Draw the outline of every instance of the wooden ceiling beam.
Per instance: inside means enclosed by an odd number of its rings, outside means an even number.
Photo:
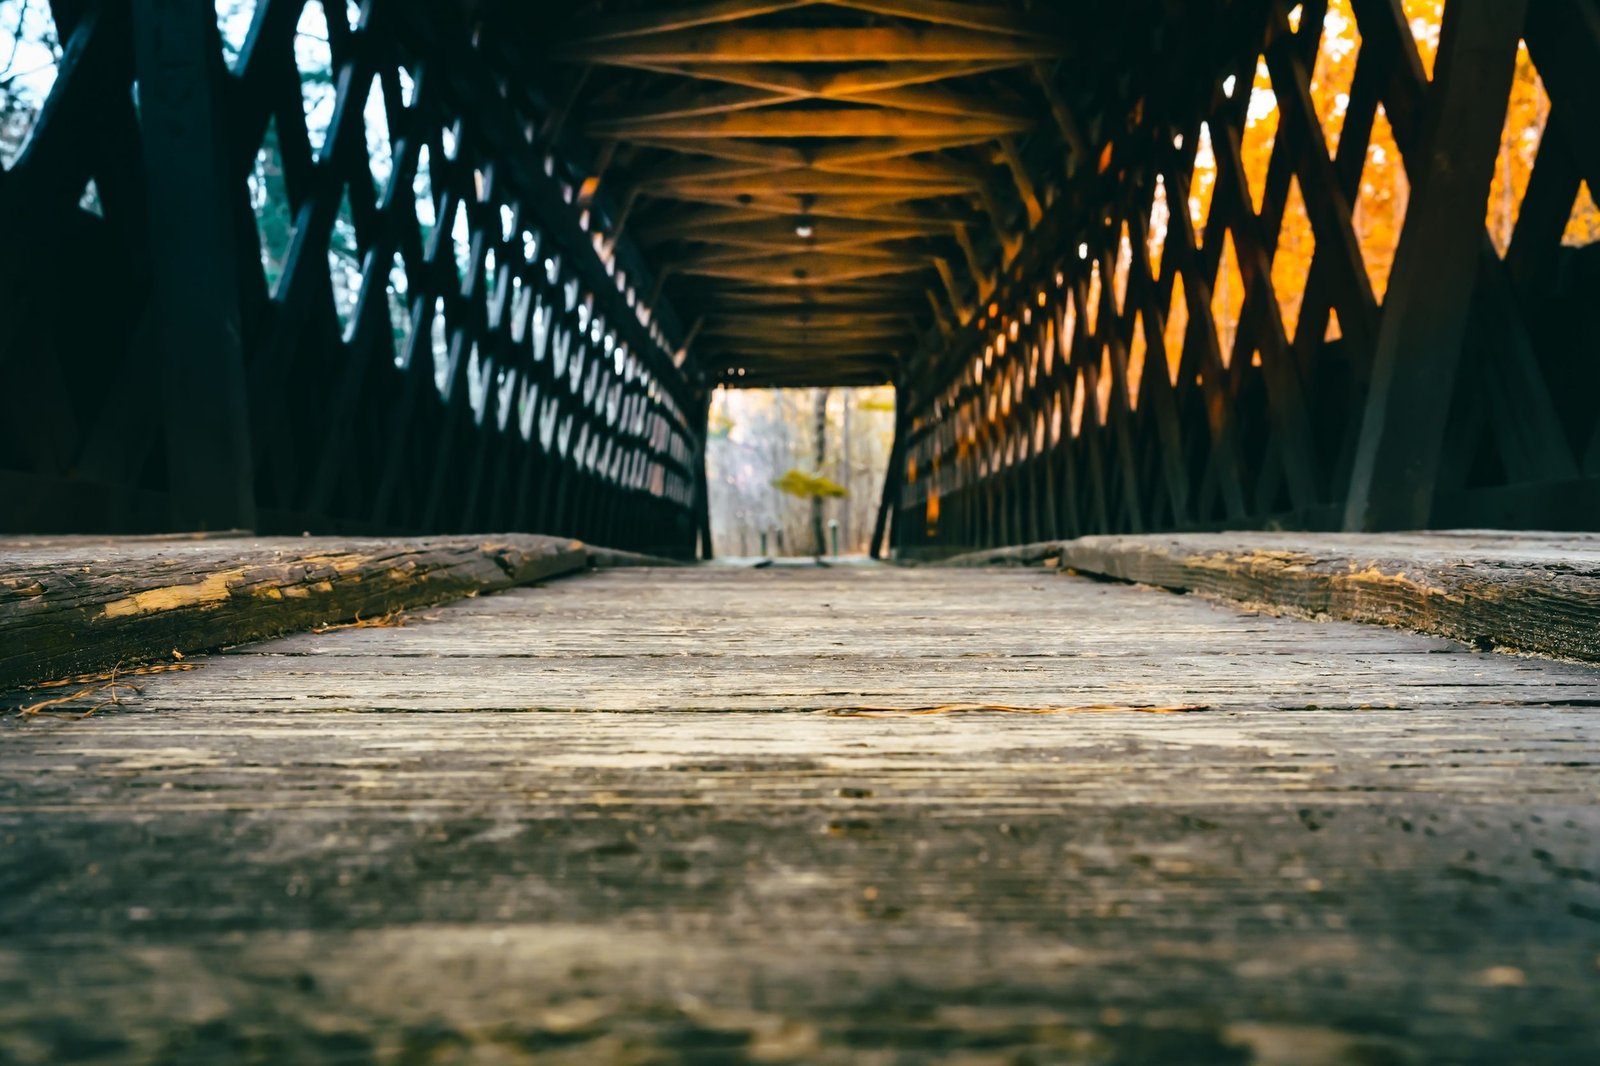
[[[931,201],[925,188],[919,186],[915,190],[883,196],[847,195],[818,195],[809,205],[802,207],[795,196],[774,194],[759,198],[741,192],[736,188],[714,189],[678,188],[662,190],[656,199],[732,208],[748,208],[790,219],[804,212],[814,218],[832,217],[869,221],[900,222],[934,216],[916,214],[917,205],[948,200]],[[964,215],[952,221],[970,220],[978,215]]]
[[[790,285],[823,284],[852,279],[869,278],[920,272],[927,266],[922,260],[890,259],[876,259],[868,257],[812,256],[798,255],[769,257],[759,262],[724,265],[710,264],[702,265],[682,264],[677,267],[677,274],[754,280],[769,284]]]
[[[686,94],[678,93],[619,108],[591,113],[591,124],[602,128],[612,124],[625,125],[667,119],[683,119],[745,111],[809,100],[866,105],[902,111],[984,118],[1034,124],[1035,112],[1014,99],[1002,99],[934,86],[912,86],[855,92],[782,90],[772,87],[757,88],[737,85]]]
[[[1035,185],[1022,160],[1014,139],[1007,137],[1000,140],[1001,154],[1011,173],[1021,199],[1027,212],[1030,226],[1038,226],[1043,217],[1043,207],[1038,197]]]
[[[873,303],[872,310],[897,310],[914,303],[912,293],[908,291],[903,280],[889,280],[879,278],[818,285],[804,291],[787,286],[777,287],[756,285],[748,282],[719,280],[708,281],[702,290],[727,307],[792,307],[813,311],[834,308],[840,301],[855,304]]]
[[[813,147],[808,151],[807,158],[814,165],[825,168],[835,165],[851,164],[899,158],[991,143],[994,138],[980,133],[967,133],[940,137],[913,137],[873,138]]]
[[[832,0],[833,5],[877,14],[991,33],[1007,33],[1021,37],[1052,41],[1060,35],[1061,27],[1056,21],[1042,14],[1037,7],[1025,13],[1001,4],[962,3],[951,0]]]
[[[789,308],[765,311],[748,310],[721,312],[711,317],[706,330],[714,332],[726,328],[738,328],[751,325],[769,325],[773,323],[783,323],[816,328],[885,328],[891,325],[903,325],[910,316],[909,312],[893,311],[862,311],[854,312],[820,311],[810,312]]]
[[[628,143],[634,147],[658,149],[690,157],[699,156],[760,165],[765,169],[798,168],[810,164],[810,154],[790,146],[735,139],[712,140],[688,143],[678,140],[656,140],[645,137],[629,139]]]
[[[761,222],[769,223],[777,219],[790,226],[799,209],[793,202],[780,207],[753,203],[746,205],[708,205],[692,210],[683,210],[670,217],[656,220],[635,230],[636,238],[647,245],[673,240],[693,239],[697,235],[719,227]],[[951,213],[936,213],[920,207],[914,202],[887,208],[877,205],[870,207],[849,203],[837,204],[822,198],[808,211],[820,228],[835,222],[860,225],[888,225],[904,227],[926,227],[930,232],[948,235],[952,227],[967,216],[953,217]]]
[[[889,329],[870,331],[848,331],[816,330],[790,323],[777,323],[769,325],[759,325],[744,329],[729,329],[705,334],[703,343],[722,342],[751,342],[766,345],[777,343],[776,338],[786,337],[805,345],[826,348],[837,345],[886,347],[901,345],[912,339],[914,333],[903,324]]]
[[[686,239],[699,233],[719,227],[771,222],[771,213],[749,209],[705,208],[696,210],[679,210],[667,217],[654,219],[649,223],[634,227],[634,240],[641,245],[650,246],[674,240]]]
[[[610,122],[622,123],[669,119],[688,119],[709,115],[748,110],[807,99],[811,95],[740,86],[725,86],[714,90],[701,87],[696,92],[649,99],[643,102],[634,101],[629,107],[591,113],[591,120],[602,124]]]
[[[791,171],[776,174],[752,175],[723,183],[688,180],[640,186],[647,194],[659,198],[675,198],[699,201],[733,199],[743,196],[870,196],[879,201],[969,195],[976,190],[972,182],[924,181],[806,171]]]
[[[855,96],[941,82],[1013,68],[1020,64],[1015,59],[940,63],[871,64],[844,71],[829,73],[757,63],[714,63],[706,64],[655,62],[630,64],[630,69],[709,82],[719,82],[782,96],[842,100]]]
[[[816,246],[834,246],[857,242],[880,243],[886,241],[916,239],[938,234],[949,234],[950,226],[940,223],[930,222],[913,224],[862,222],[846,219],[812,218],[813,242]],[[769,218],[760,221],[684,228],[668,239],[734,246],[795,245],[799,239],[792,220]],[[664,235],[652,232],[652,238]]]
[[[918,63],[1049,59],[1062,55],[1066,49],[1056,42],[1021,38],[965,28],[924,29],[898,26],[869,27],[760,28],[721,25],[617,39],[591,38],[559,45],[552,50],[551,58],[565,62],[626,66],[644,63],[778,63],[789,64],[889,62]]]
[[[784,163],[775,165],[756,162],[693,158],[688,157],[643,168],[634,183],[642,187],[659,187],[683,184],[728,183],[770,179],[781,173],[799,174],[806,170],[803,166]]]
[[[1017,62],[1009,59],[956,61],[937,63],[905,63],[873,64],[827,73],[812,73],[810,89],[821,98],[842,98],[853,95],[880,93],[981,75],[1018,66]],[[715,66],[703,69],[716,70]]]
[[[905,157],[848,161],[825,160],[813,164],[813,169],[829,173],[897,180],[917,180],[960,183],[973,186],[986,179],[983,170],[971,163],[951,157],[938,156],[927,159]]]
[[[584,40],[618,40],[633,37],[680,31],[741,20],[814,6],[822,0],[715,0],[707,3],[635,15],[608,14],[604,19],[585,22]],[[598,29],[592,25],[595,21],[599,22]]]
[[[953,115],[865,107],[855,108],[826,108],[815,109],[732,111],[696,117],[590,122],[586,131],[597,139],[709,140],[726,138],[785,139],[850,138],[937,138],[960,137],[991,138],[1028,131],[1034,124],[1031,119],[1020,117]]]
[[[906,253],[865,246],[859,246],[842,249],[819,247],[793,240],[789,247],[776,249],[712,250],[675,258],[680,270],[696,266],[723,266],[741,263],[765,263],[779,257],[805,256],[810,257],[858,260],[903,260]]]

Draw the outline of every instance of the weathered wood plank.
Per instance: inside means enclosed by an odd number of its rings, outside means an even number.
[[[1444,640],[1364,625],[1264,616],[1196,597],[1015,569],[705,567],[620,570],[440,607],[402,627],[301,634],[200,659],[196,671],[140,679],[143,690],[85,720],[0,717],[0,1060],[64,1062],[760,1062],[797,1064],[1066,1062],[1244,1064],[1590,1062],[1600,1050],[1596,767],[1600,748],[1600,670],[1581,664],[1481,653]],[[1169,700],[1210,705],[1205,713],[835,715],[803,712],[858,703],[1140,704]],[[459,713],[536,707],[567,713]]]
[[[1600,700],[1600,682],[1592,668],[1473,653],[1450,641],[1346,623],[1319,625],[1238,612],[1234,607],[1106,582],[1063,581],[1044,572],[849,567],[748,569],[712,568],[607,571],[540,590],[481,598],[424,616],[420,624],[294,636],[213,657],[194,673],[138,679],[142,694],[122,696],[124,710],[166,713],[202,707],[217,713],[341,710],[640,712],[813,711],[856,705],[929,706],[958,703],[999,703],[1023,707],[1204,704],[1220,711],[1316,707],[1436,709],[1443,706],[1525,706]]]
[[[1081,572],[1225,598],[1305,614],[1395,626],[1444,636],[1479,646],[1600,662],[1600,535],[1470,532],[1362,535],[1225,533],[1138,537],[1088,537],[1059,546],[1060,566]]]
[[[360,617],[375,618],[395,611],[508,588],[584,569],[590,557],[582,543],[558,538],[512,535],[404,540],[145,538],[118,540],[63,538],[9,538],[0,561],[0,691],[74,675],[96,673],[155,659],[196,652]]]
[[[977,568],[985,567],[1054,565],[1053,561],[1058,559],[1065,541],[1042,541],[1034,543],[964,553],[939,560],[935,565],[946,567]]]

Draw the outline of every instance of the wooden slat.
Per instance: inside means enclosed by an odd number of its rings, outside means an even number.
[[[585,568],[588,550],[581,543],[555,538],[518,535],[464,539],[358,541],[318,538],[262,539],[6,540],[0,570],[0,691],[78,674],[96,674],[219,647],[358,618],[379,619],[392,612],[529,583]]]
[[[1600,662],[1600,538],[1587,534],[1462,533],[1359,535],[1226,533],[1142,537],[1085,537],[1045,551],[1065,569],[1266,606],[1291,613],[1395,626],[1449,637],[1471,645]]]
[[[1441,42],[1428,126],[1421,134],[1427,161],[1412,171],[1415,190],[1396,252],[1345,514],[1347,530],[1424,528],[1430,524],[1446,421],[1465,334],[1485,206],[1527,3],[1511,0],[1493,5],[1451,4]]]

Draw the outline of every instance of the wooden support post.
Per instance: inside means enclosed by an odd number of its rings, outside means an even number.
[[[1379,331],[1373,371],[1344,518],[1347,531],[1425,528],[1430,522],[1451,397],[1463,348],[1489,188],[1528,0],[1505,0],[1495,4],[1453,3],[1446,8],[1434,84],[1428,102],[1413,196],[1399,243]]]
[[[1021,199],[1027,212],[1030,227],[1037,227],[1043,219],[1043,209],[1033,181],[1022,160],[1014,139],[1008,136],[1000,139],[999,143],[1002,155],[1011,173]]]
[[[703,561],[711,561],[714,557],[713,539],[709,500],[709,482],[706,462],[709,436],[709,415],[711,395],[708,390],[697,397],[697,411],[699,438],[701,443],[695,466],[695,517],[697,522],[700,556]]]
[[[1035,60],[1031,66],[1035,79],[1048,103],[1059,130],[1071,153],[1068,164],[1068,173],[1074,171],[1087,159],[1088,151],[1086,141],[1075,117],[1062,98],[1055,85],[1053,72],[1043,60]]]
[[[229,213],[230,191],[222,176],[217,90],[222,64],[214,11],[183,0],[135,0],[133,21],[142,147],[148,179],[150,254],[154,312],[158,323],[171,519],[177,529],[254,528],[256,521],[252,454],[238,298],[234,223]]]

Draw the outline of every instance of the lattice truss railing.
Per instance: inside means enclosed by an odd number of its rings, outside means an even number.
[[[460,5],[336,0],[218,0],[215,12],[156,0],[56,3],[60,72],[20,152],[0,179],[0,210],[20,228],[0,232],[7,282],[0,365],[12,381],[28,381],[69,417],[28,448],[7,447],[1,461],[45,497],[94,485],[152,503],[101,519],[107,525],[169,524],[171,512],[204,524],[391,530],[527,529],[573,534],[620,546],[688,552],[694,534],[704,412],[675,361],[671,326],[595,231],[577,179],[545,141],[541,103],[477,41]],[[221,432],[201,405],[220,404],[249,434]],[[228,382],[229,342],[237,346],[238,382]],[[244,480],[245,502],[217,484]]]
[[[1600,519],[1600,333],[1591,317],[1600,282],[1600,245],[1574,249],[1569,224],[1600,185],[1600,144],[1592,134],[1600,88],[1600,7],[1587,0],[1536,0],[1490,17],[1457,0],[1446,6],[1438,69],[1432,81],[1399,0],[1334,0],[1287,2],[1234,4],[1231,49],[1192,96],[1206,106],[1187,112],[1136,99],[1125,128],[1103,130],[1091,166],[1071,179],[1097,199],[1065,204],[1035,232],[1000,295],[926,373],[936,387],[907,386],[896,539],[901,547],[997,545],[1088,533],[1277,524],[1315,528],[1469,524],[1594,526]],[[1520,33],[1552,102],[1514,223],[1495,236],[1481,227],[1493,145],[1507,111],[1507,65]],[[1358,47],[1337,126],[1319,114],[1311,89],[1325,29],[1352,18]],[[1412,202],[1374,201],[1369,161],[1384,151],[1374,132],[1401,152]],[[1352,216],[1375,210],[1407,214],[1400,251],[1359,235]],[[1247,173],[1244,138],[1264,135],[1273,138],[1264,173]],[[1465,197],[1439,169],[1478,170]],[[1265,94],[1276,124],[1246,122]],[[1361,509],[1373,500],[1401,501],[1377,517]],[[1481,72],[1476,57],[1492,53],[1499,67]]]

